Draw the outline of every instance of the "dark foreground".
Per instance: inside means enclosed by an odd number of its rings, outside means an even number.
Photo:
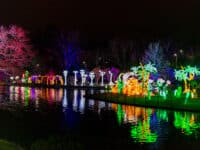
[[[99,115],[89,111],[85,113],[85,117],[81,117],[79,113],[72,112],[72,110],[68,110],[64,113],[53,110],[46,110],[44,111],[36,112],[20,110],[16,111],[9,111],[1,110],[0,113],[1,122],[0,127],[0,137],[4,139],[2,143],[0,140],[0,148],[7,150],[19,149],[20,150],[26,149],[37,150],[89,150],[95,149],[99,150],[114,149],[133,149],[143,149],[148,148],[148,145],[142,145],[139,143],[132,143],[128,133],[129,127],[123,127],[123,131],[117,124],[119,123],[113,121],[110,117],[116,118],[115,113],[111,111],[102,110],[100,115],[102,120],[100,120]]]

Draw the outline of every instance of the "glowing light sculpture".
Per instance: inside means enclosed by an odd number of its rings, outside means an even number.
[[[67,79],[68,71],[66,70],[63,71],[64,79],[64,86],[68,85],[67,84]]]
[[[113,86],[115,84],[112,82],[113,74],[111,71],[108,71],[108,72],[110,76],[109,81],[110,79],[109,84],[111,86]]]
[[[87,74],[85,74],[85,70],[80,70],[81,78],[81,86],[85,85],[86,83]]]
[[[152,87],[153,80],[150,79],[150,73],[156,73],[157,71],[157,70],[154,66],[154,64],[149,63],[145,65],[140,64],[140,66],[135,66],[131,68],[132,72],[122,73],[118,76],[118,78],[117,82],[112,88],[112,92],[115,93],[119,93],[123,92],[123,94],[136,96],[148,96],[149,101],[151,99],[152,91],[153,88]]]
[[[94,82],[95,74],[94,72],[90,72],[89,74],[90,80],[90,84],[88,85],[93,86],[94,86]]]
[[[77,75],[78,71],[74,70],[76,71],[73,71],[74,75],[74,86],[77,86]]]
[[[178,86],[178,88],[174,90],[174,95],[176,98],[180,98],[182,94],[182,86]]]
[[[138,76],[138,72],[140,67],[135,66],[133,67],[129,70],[133,70],[132,71],[135,76]]]
[[[25,82],[28,83],[29,75],[29,71],[27,69],[25,72]]]
[[[200,73],[199,69],[195,68],[197,67],[185,66],[187,67],[181,67],[181,70],[175,70],[175,78],[179,81],[184,81],[184,89],[183,93],[185,93],[185,103],[187,103],[187,100],[195,94],[196,89],[192,89],[191,91],[191,83],[194,79],[195,76],[200,75]]]
[[[104,76],[106,72],[100,70],[99,72],[101,77],[101,84],[99,85],[104,86]]]
[[[165,98],[163,99],[166,99],[166,90],[164,90],[164,86],[165,80],[161,78],[158,78],[157,82],[155,83],[157,83],[158,91],[159,95]]]
[[[151,100],[151,96],[152,92],[151,92],[153,88],[152,85],[154,81],[151,79],[149,79],[148,84],[148,92],[147,96],[148,100]]]
[[[118,93],[121,93],[123,89],[124,85],[124,83],[122,79],[121,78],[122,74],[123,75],[123,73],[119,75],[117,82],[117,89]]]
[[[142,84],[143,92],[142,92],[144,96],[148,95],[150,91],[149,92],[149,88],[148,85],[149,87],[148,81],[149,83],[150,73],[156,73],[157,71],[157,70],[154,66],[154,64],[151,64],[149,61],[149,63],[144,65],[140,64],[142,70],[140,71],[140,75],[142,78]]]

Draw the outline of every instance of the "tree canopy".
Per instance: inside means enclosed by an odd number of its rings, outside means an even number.
[[[20,27],[15,25],[12,25],[8,27],[2,26],[0,26],[0,68],[4,70],[6,70],[4,71],[13,75],[17,75],[21,74],[28,65],[30,65],[31,62],[33,57],[34,57],[34,52],[32,51],[32,47],[30,43],[30,40],[27,35],[27,31]]]

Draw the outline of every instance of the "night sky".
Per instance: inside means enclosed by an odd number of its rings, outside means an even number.
[[[92,1],[80,0],[79,1],[73,0],[69,1],[65,0],[39,0],[41,1],[33,0],[1,0],[0,9],[0,24],[4,25],[15,24],[22,26],[30,30],[35,30],[52,25],[65,30],[79,30],[87,33],[100,34],[104,33],[114,35],[132,36],[136,35],[155,36],[174,36],[178,35],[179,37],[188,36],[198,37],[200,33],[200,2],[193,0],[188,2],[187,0],[177,1],[167,1],[167,2],[144,0],[117,1],[111,0]]]

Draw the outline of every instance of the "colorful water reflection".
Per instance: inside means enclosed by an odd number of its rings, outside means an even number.
[[[50,104],[54,102],[61,102],[63,98],[63,89],[51,89],[45,88],[47,89],[38,88],[26,87],[10,86],[9,89],[9,97],[10,101],[16,101],[23,104],[25,107],[29,105],[30,101],[33,102],[35,102],[35,104],[37,107],[38,109],[39,101],[37,100],[41,99],[39,100],[47,101],[49,105]]]
[[[174,112],[174,125],[177,129],[181,129],[181,132],[186,135],[191,135],[197,131],[197,129],[200,129],[200,123],[198,122],[197,121],[197,115],[193,114],[195,113],[183,112]]]
[[[200,127],[200,123],[198,117],[199,116],[197,113],[183,112],[175,112],[163,110],[157,110],[139,107],[124,105],[116,104],[112,104],[112,110],[113,108],[116,112],[118,124],[121,125],[128,123],[132,123],[131,124],[130,134],[134,141],[135,142],[148,143],[152,143],[156,142],[159,136],[162,136],[162,133],[158,127],[158,124],[164,123],[166,124],[170,122],[169,117],[170,113],[174,113],[174,122],[173,120],[174,125],[182,134],[187,135],[197,134],[199,131]]]
[[[102,109],[113,110],[116,112],[116,116],[117,120],[116,126],[120,126],[129,125],[129,135],[133,142],[146,143],[154,143],[159,142],[160,137],[167,137],[168,131],[167,127],[162,128],[163,124],[166,126],[169,126],[170,122],[173,122],[174,127],[182,134],[187,136],[195,134],[195,137],[200,137],[196,134],[199,132],[200,126],[199,113],[181,112],[176,112],[156,109],[145,108],[133,106],[117,104],[109,103],[104,102],[91,99],[86,100],[84,96],[87,92],[85,90],[81,90],[75,89],[76,90],[58,89],[52,89],[24,87],[10,86],[9,89],[9,97],[10,101],[15,102],[21,103],[25,108],[33,103],[36,111],[40,109],[41,101],[46,101],[48,105],[55,106],[51,104],[60,103],[61,108],[63,111],[66,117],[69,117],[69,114],[75,114],[71,118],[66,119],[68,124],[70,121],[77,120],[73,117],[76,117],[75,113],[78,112],[81,114],[84,114],[86,109],[90,109],[100,115]],[[71,125],[77,124],[79,122],[75,122]]]
[[[146,109],[144,108],[131,106],[123,105],[112,104],[112,108],[117,111],[117,116],[119,125],[121,125],[123,123],[131,123],[132,125],[131,124],[130,134],[134,141],[135,142],[156,142],[157,138],[158,135],[157,135],[156,131],[153,130],[152,127],[154,124],[154,122],[152,122],[153,118],[152,116],[153,116],[156,114],[154,110],[152,109]]]

